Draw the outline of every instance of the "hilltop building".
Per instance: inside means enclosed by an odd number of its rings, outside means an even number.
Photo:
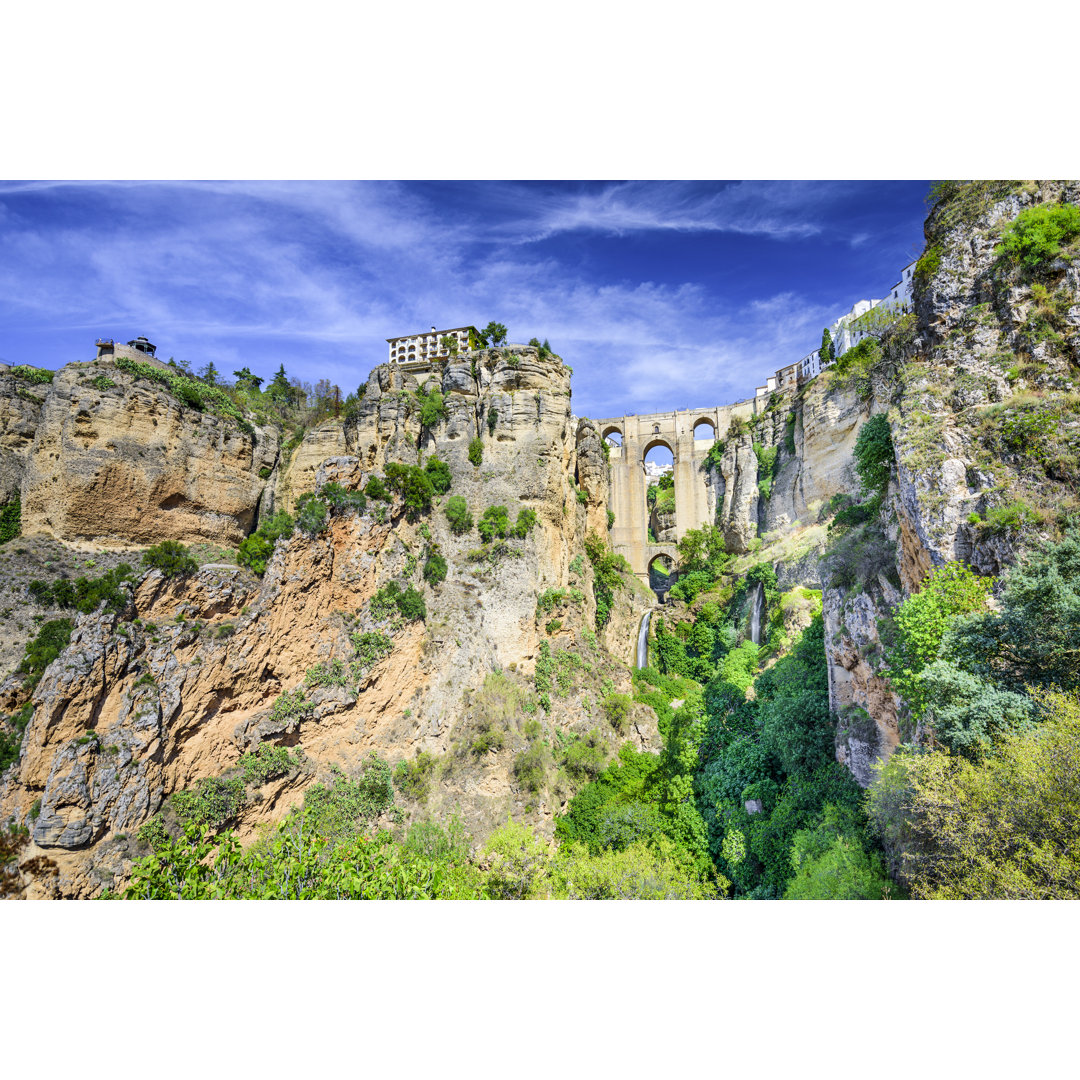
[[[155,358],[156,348],[145,336],[141,336],[124,344],[110,339],[100,338],[96,340],[97,354],[95,359],[124,357],[137,360],[144,360],[148,357]]]
[[[860,300],[854,304],[849,312],[839,318],[828,328],[832,339],[834,353],[837,358],[856,345],[872,332],[873,328],[864,317],[876,309],[883,314],[888,311],[908,312],[912,310],[912,277],[916,263],[913,261],[902,269],[899,280],[891,287],[884,298]],[[812,377],[828,366],[828,361],[823,364],[816,349],[797,363],[799,377],[805,379]]]
[[[428,363],[450,355],[449,351],[441,346],[440,342],[443,337],[449,337],[457,340],[459,351],[467,351],[469,343],[469,331],[476,333],[476,328],[469,326],[450,329],[439,330],[432,326],[429,332],[386,339],[389,346],[389,362],[398,364],[407,363]]]

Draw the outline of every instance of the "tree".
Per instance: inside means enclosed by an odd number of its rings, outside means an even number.
[[[917,899],[1080,899],[1080,700],[1076,693],[1034,692],[1043,721],[1037,730],[1007,735],[986,759],[975,764],[942,752],[893,754],[867,792],[870,819],[899,873]]]
[[[936,658],[949,625],[959,616],[984,611],[991,581],[977,576],[963,564],[952,561],[935,570],[924,582],[920,591],[909,596],[896,610],[894,616],[897,643],[889,659],[889,670],[884,672],[898,691],[908,702],[915,717],[921,717],[927,704],[920,674]]]
[[[445,513],[452,531],[456,535],[461,535],[471,530],[473,526],[473,519],[465,499],[458,494],[448,499],[445,506]]]
[[[267,388],[266,393],[276,401],[284,402],[289,399],[291,387],[283,365],[282,363]]]
[[[824,328],[819,353],[820,362],[823,364],[835,360],[835,351],[830,332],[828,328]]]
[[[894,458],[894,449],[889,422],[884,414],[877,414],[869,419],[859,431],[853,452],[855,470],[859,478],[861,491],[864,496],[882,496],[889,482]]]
[[[458,339],[454,336],[447,335],[440,338],[439,346],[441,350],[448,352],[450,356],[456,356],[459,350]]]
[[[217,385],[220,377],[220,373],[216,368],[212,360],[197,373],[200,378],[211,386]]]
[[[249,388],[258,391],[261,385],[264,380],[260,377],[254,375],[249,368],[245,366],[241,369],[233,372],[237,379],[238,387]]]
[[[483,333],[490,341],[493,346],[501,345],[506,339],[508,331],[505,325],[492,321],[484,328]]]
[[[468,335],[469,339],[469,349],[474,350],[487,347],[487,335],[473,327],[469,327]]]

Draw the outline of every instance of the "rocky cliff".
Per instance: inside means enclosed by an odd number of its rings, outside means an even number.
[[[490,505],[534,512],[535,524],[525,535],[479,546],[476,534],[457,536],[439,507],[418,517],[398,499],[332,515],[326,530],[279,541],[263,578],[224,564],[171,580],[155,570],[141,576],[125,610],[79,616],[70,644],[36,686],[20,757],[0,784],[0,814],[30,826],[31,841],[20,856],[28,895],[90,896],[122,882],[139,847],[134,836],[172,794],[235,771],[243,756],[266,744],[289,747],[301,765],[248,791],[234,821],[242,837],[279,818],[331,769],[354,770],[369,752],[438,772],[436,791],[411,805],[411,814],[458,812],[478,838],[510,814],[546,829],[579,780],[549,762],[544,782],[524,785],[515,778],[515,758],[539,739],[586,737],[609,754],[626,736],[643,748],[659,748],[654,715],[639,707],[617,734],[598,706],[604,693],[628,689],[629,642],[596,639],[592,575],[583,538],[606,524],[606,472],[596,429],[571,415],[569,374],[557,358],[491,350],[454,363],[423,381],[385,366],[372,371],[359,413],[335,437],[314,433],[319,449],[295,454],[287,468],[316,490],[333,481],[356,491],[391,462],[415,463],[436,454],[450,465],[453,495],[464,497],[475,519]],[[176,405],[137,387],[119,388],[79,458],[79,368],[58,373],[33,439],[76,462],[76,475],[107,484],[131,474],[157,427],[185,445],[190,469],[208,461],[234,482],[232,513],[174,463],[173,484],[201,500],[202,515],[158,511],[187,540],[213,510],[231,528],[252,527],[260,492],[242,485],[275,441],[221,430],[221,423],[181,423]],[[64,494],[82,513],[52,513],[50,525],[62,532],[76,517],[87,534],[137,542],[148,534],[110,531],[111,502],[95,503],[81,479]],[[423,594],[427,616],[404,618],[379,598],[388,581]],[[618,601],[608,634],[636,635],[634,588]],[[421,428],[417,394],[425,388],[442,392],[446,418]],[[35,500],[44,465],[30,459],[23,474],[23,500]],[[421,572],[433,552],[446,559],[447,577],[433,586]],[[15,676],[5,688],[10,708],[20,703],[22,680]],[[140,491],[159,491],[164,481],[147,476]],[[479,464],[468,457],[474,439],[483,447]],[[148,468],[170,459],[163,446]],[[323,450],[344,451],[309,465]]]

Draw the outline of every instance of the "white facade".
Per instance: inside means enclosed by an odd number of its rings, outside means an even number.
[[[468,348],[470,327],[464,327],[442,330],[432,327],[430,332],[387,339],[389,347],[389,362],[394,363],[429,362],[448,356],[450,352],[439,345],[442,337],[450,337],[457,340],[459,351],[465,352]]]
[[[899,279],[889,290],[885,297],[880,299],[862,300],[853,305],[852,309],[829,327],[835,355],[839,356],[857,344],[870,334],[872,328],[859,326],[859,319],[875,308],[906,313],[912,309],[911,284],[915,261],[903,268]]]

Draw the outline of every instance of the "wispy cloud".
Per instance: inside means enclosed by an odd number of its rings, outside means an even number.
[[[514,341],[546,336],[574,369],[574,411],[598,416],[715,404],[744,397],[770,372],[812,350],[826,324],[859,297],[838,293],[837,311],[794,287],[720,290],[693,280],[673,256],[667,266],[596,269],[572,247],[590,235],[727,233],[770,241],[813,237],[828,229],[828,210],[844,197],[844,185],[625,183],[579,190],[541,185],[440,185],[316,183],[145,182],[0,184],[0,351],[14,361],[41,362],[41,341],[49,340],[58,364],[87,354],[92,336],[148,333],[168,355],[228,371],[245,364],[267,374],[279,363],[303,379],[329,378],[352,390],[384,356],[384,338],[433,324],[458,325],[496,318],[510,327]],[[561,236],[570,242],[533,247],[525,240]]]
[[[567,193],[522,189],[519,193],[521,217],[509,221],[498,231],[515,236],[518,242],[532,242],[567,232],[591,232],[620,236],[635,232],[670,231],[685,232],[721,232],[786,239],[806,238],[820,234],[824,227],[818,213],[824,203],[834,202],[843,195],[844,185],[812,185],[800,182],[762,183],[749,181],[733,183],[718,189],[713,185],[687,182],[650,182],[632,181],[592,190]]]

